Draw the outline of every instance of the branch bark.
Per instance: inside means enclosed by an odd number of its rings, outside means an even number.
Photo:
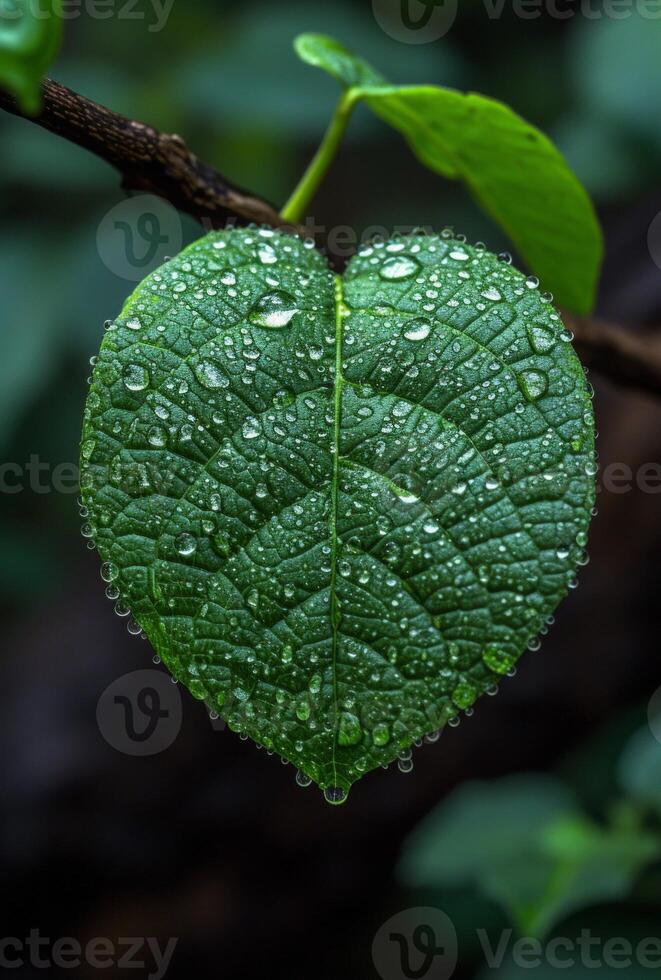
[[[153,193],[167,200],[178,209],[193,216],[205,226],[222,227],[231,219],[241,224],[254,223],[303,233],[288,225],[273,205],[234,184],[211,166],[200,161],[188,148],[180,136],[161,132],[146,124],[127,118],[88,99],[51,80],[44,80],[42,112],[29,121],[88,150],[114,167],[120,174],[124,189]],[[577,350],[584,364],[619,384],[661,397],[661,334],[644,335],[601,320],[578,318],[565,313],[564,321],[574,333]],[[17,116],[23,116],[14,99],[0,90],[0,108]]]
[[[285,224],[275,207],[238,187],[210,166],[200,161],[188,148],[180,136],[160,132],[150,126],[127,118],[92,101],[47,78],[43,86],[43,106],[39,115],[31,119],[35,124],[90,151],[119,171],[124,189],[153,193],[166,199],[177,208],[214,227],[223,226],[230,217],[242,223],[266,224],[282,228]],[[0,91],[0,108],[19,117],[23,115],[14,99]]]
[[[602,374],[619,385],[661,397],[661,331],[655,330],[650,333],[643,333],[595,318],[580,318],[564,313],[563,318],[566,325],[574,334],[576,350],[585,366]]]

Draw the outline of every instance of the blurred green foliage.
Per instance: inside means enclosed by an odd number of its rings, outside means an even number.
[[[478,921],[494,924],[485,930],[496,938],[509,924],[518,936],[548,941],[552,936],[578,936],[587,923],[599,936],[620,935],[634,943],[649,934],[637,928],[658,912],[658,876],[661,863],[661,744],[653,732],[661,733],[661,716],[631,731],[631,717],[618,719],[554,775],[518,774],[489,781],[463,784],[425,817],[406,842],[399,865],[399,878],[420,903],[432,904],[461,919],[467,893],[473,897],[473,908],[487,902],[502,912],[484,912]],[[584,792],[582,772],[594,765],[602,769],[602,793]],[[637,910],[633,933],[621,926],[614,934],[608,922],[625,907]],[[494,973],[500,978],[520,975],[514,963],[508,961]],[[603,749],[615,740],[619,748],[609,756]],[[627,976],[645,975],[639,964]]]
[[[0,85],[14,95],[25,112],[32,114],[38,110],[40,103],[41,78],[54,59],[59,48],[62,32],[62,13],[59,0],[0,0]]]

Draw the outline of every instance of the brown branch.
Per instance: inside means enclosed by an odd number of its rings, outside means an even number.
[[[599,372],[617,384],[661,397],[661,331],[644,333],[597,319],[576,317],[570,314],[563,314],[563,319],[568,328],[574,333],[576,349],[584,365]]]
[[[43,109],[32,122],[90,151],[119,171],[125,189],[154,193],[206,225],[224,226],[230,218],[241,224],[253,222],[279,228],[288,228],[276,208],[262,199],[236,186],[212,167],[198,160],[179,136],[160,132],[149,126],[122,116],[81,96],[52,80],[45,80],[43,88]],[[575,334],[576,346],[583,363],[619,384],[661,397],[661,336],[646,335],[595,319],[582,319],[565,313],[564,321]],[[22,114],[15,101],[0,90],[0,108],[17,116]]]
[[[212,226],[223,226],[231,217],[243,224],[251,222],[282,228],[284,223],[277,210],[267,202],[239,188],[212,167],[199,161],[178,135],[162,133],[143,123],[131,120],[88,99],[51,80],[45,80],[43,87],[43,105],[40,114],[30,121],[88,150],[120,171],[124,189],[153,193],[166,199],[177,208]],[[16,115],[22,115],[15,99],[0,91],[0,108]]]

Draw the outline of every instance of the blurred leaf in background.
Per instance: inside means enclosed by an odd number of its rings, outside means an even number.
[[[661,745],[648,726],[643,726],[633,734],[627,743],[619,760],[617,771],[622,788],[631,800],[655,812],[657,819],[661,819]],[[655,722],[661,729],[661,717]]]
[[[575,912],[627,898],[643,871],[653,868],[661,858],[661,746],[647,725],[629,738],[619,758],[610,762],[626,795],[610,802],[602,823],[587,816],[577,796],[560,777],[524,774],[462,785],[422,821],[405,844],[398,871],[401,882],[417,892],[432,893],[444,908],[444,893],[469,886],[506,910],[519,935],[544,938]],[[650,806],[656,809],[656,821],[647,827],[644,812]]]
[[[523,934],[527,934],[532,918],[531,911],[536,899],[544,894],[555,867],[554,860],[543,852],[543,834],[556,820],[576,818],[580,810],[570,791],[559,781],[549,777],[523,774],[488,782],[467,784],[460,787],[422,822],[405,845],[399,870],[400,879],[411,888],[422,889],[476,885],[483,894],[505,907]]]
[[[591,192],[606,200],[620,194],[632,192],[637,185],[655,183],[661,163],[661,133],[655,99],[645,96],[661,90],[661,68],[659,23],[631,10],[626,18],[577,19],[569,38],[567,55],[573,105],[556,124],[554,134],[575,170]]]
[[[59,49],[62,31],[62,13],[60,0],[0,0],[0,86],[13,93],[24,111],[31,114],[36,113],[40,104],[40,90],[42,77],[54,59]]]

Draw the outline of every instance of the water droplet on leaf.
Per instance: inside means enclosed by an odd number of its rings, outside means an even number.
[[[190,556],[195,552],[197,545],[196,539],[190,534],[186,532],[183,532],[177,537],[176,546],[177,551],[181,556],[186,557]]]
[[[384,262],[379,270],[379,274],[383,280],[397,281],[408,278],[415,274],[420,268],[420,264],[415,259],[404,256],[400,256],[390,258]]]
[[[123,375],[124,386],[130,391],[135,392],[143,390],[149,386],[149,374],[147,369],[143,366],[130,363],[124,368]]]
[[[355,715],[348,712],[340,714],[338,736],[338,743],[345,746],[358,744],[362,736],[362,732],[359,720]]]
[[[293,296],[283,291],[273,291],[262,296],[253,307],[249,315],[250,321],[260,326],[272,329],[279,329],[288,325],[299,310]]]
[[[110,562],[104,562],[101,567],[101,576],[104,582],[111,583],[118,577],[119,571],[116,565]]]
[[[532,349],[539,354],[544,354],[552,350],[556,342],[556,336],[553,330],[541,324],[530,324],[528,327],[528,334]]]
[[[404,336],[407,340],[414,341],[418,341],[426,339],[429,335],[431,331],[431,324],[423,318],[415,318],[408,323],[404,331]]]
[[[205,388],[210,389],[224,388],[229,386],[229,381],[218,367],[209,361],[204,361],[194,367],[195,374],[198,380]]]
[[[543,396],[547,390],[548,386],[548,379],[545,373],[537,370],[527,370],[517,374],[517,379],[522,392],[528,401],[533,402],[537,400]]]
[[[388,726],[384,721],[375,725],[372,734],[372,738],[375,745],[380,747],[386,745],[390,740],[390,732]]]
[[[334,805],[339,805],[344,803],[348,797],[348,793],[344,788],[335,786],[329,786],[324,789],[324,797],[327,802]]]

